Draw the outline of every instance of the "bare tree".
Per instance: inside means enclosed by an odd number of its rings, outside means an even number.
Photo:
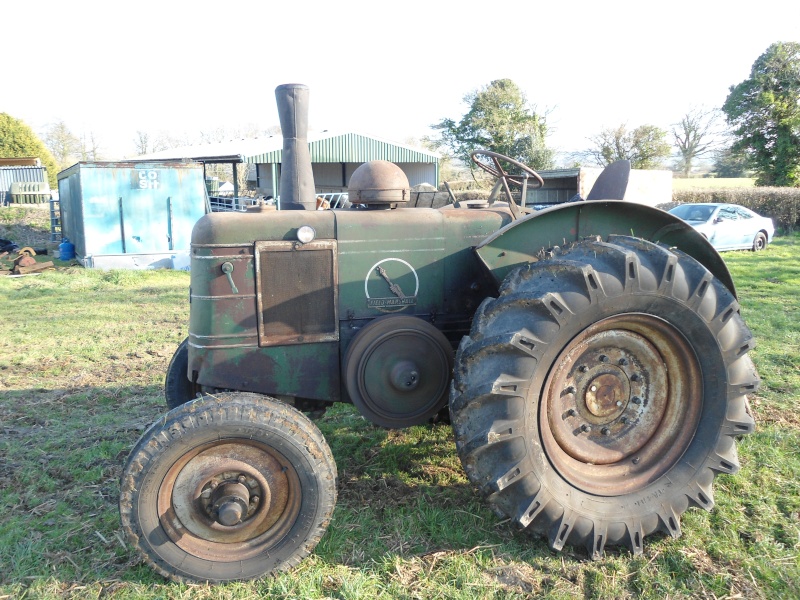
[[[49,125],[44,133],[43,140],[44,144],[48,148],[55,159],[59,169],[63,170],[76,162],[80,147],[80,140],[72,133],[64,122],[60,120]]]
[[[679,156],[676,168],[684,177],[688,177],[696,159],[713,152],[719,148],[721,143],[720,111],[716,109],[708,109],[700,107],[692,109],[684,115],[680,122],[673,125],[671,130],[674,140],[674,145],[678,150]]]
[[[150,137],[148,133],[144,131],[137,130],[136,134],[136,138],[134,138],[134,145],[135,151],[137,155],[143,155],[147,154],[150,150]]]
[[[101,159],[101,151],[99,142],[93,131],[87,134],[82,134],[79,141],[79,150],[80,160],[85,161],[95,161]]]
[[[633,130],[628,130],[627,125],[623,124],[615,128],[606,128],[596,135],[589,138],[593,145],[582,154],[600,166],[606,166],[618,160],[630,160],[632,168],[643,169],[656,169],[670,153],[670,146],[665,140],[667,132],[653,125],[642,125]]]

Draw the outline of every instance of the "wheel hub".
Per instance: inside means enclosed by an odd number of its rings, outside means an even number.
[[[159,495],[159,513],[165,530],[177,545],[193,555],[215,559],[226,556],[227,550],[236,547],[240,557],[249,557],[258,553],[259,548],[284,535],[297,516],[300,500],[296,473],[280,454],[264,446],[220,441],[198,449],[173,466]]]
[[[621,489],[642,485],[657,471],[662,472],[678,458],[692,436],[701,405],[702,381],[697,362],[687,342],[667,322],[648,315],[629,314],[609,318],[594,324],[575,337],[556,360],[546,386],[542,403],[543,442],[553,464],[564,475],[595,493],[619,493]]]
[[[264,492],[256,479],[240,473],[234,480],[226,480],[220,485],[218,481],[221,477],[217,476],[204,485],[200,497],[200,506],[209,518],[225,526],[233,526],[251,517],[258,507],[261,496]]]

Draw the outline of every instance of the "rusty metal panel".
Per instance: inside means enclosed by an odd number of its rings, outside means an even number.
[[[257,293],[259,342],[261,346],[313,343],[338,340],[338,321],[337,298],[338,281],[337,244],[332,239],[305,243],[276,241],[255,243],[255,250],[257,281],[256,287]]]

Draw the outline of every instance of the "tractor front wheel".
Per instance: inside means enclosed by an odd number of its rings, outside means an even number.
[[[224,393],[184,403],[153,424],[142,436],[129,456],[121,481],[120,511],[123,528],[130,543],[139,550],[146,561],[159,573],[175,581],[214,582],[250,579],[291,567],[312,551],[327,528],[336,500],[336,467],[327,443],[315,425],[299,411],[277,401],[250,393]]]

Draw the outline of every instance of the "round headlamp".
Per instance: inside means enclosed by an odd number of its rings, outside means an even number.
[[[300,227],[297,231],[297,239],[302,243],[308,243],[314,240],[316,236],[315,230],[311,226],[305,225]]]

